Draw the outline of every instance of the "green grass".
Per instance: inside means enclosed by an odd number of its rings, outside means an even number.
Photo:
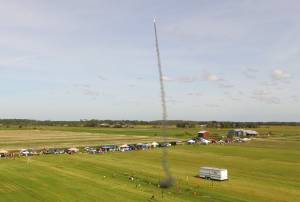
[[[105,128],[83,127],[70,127],[48,126],[40,126],[38,127],[22,127],[24,128],[12,127],[7,128],[5,127],[0,127],[0,131],[10,131],[8,130],[16,131],[33,130],[33,128],[37,129],[41,131],[60,131],[67,132],[94,133],[114,135],[121,135],[144,136],[161,136],[161,129],[159,128],[148,127],[138,126],[134,128]],[[252,130],[256,130],[262,134],[266,134],[271,132],[272,136],[276,136],[276,137],[285,139],[285,137],[293,138],[296,140],[300,140],[300,126],[264,126],[256,128]],[[213,135],[218,137],[222,136],[226,136],[229,129],[225,128],[220,129],[216,128],[177,128],[173,126],[168,129],[168,135],[172,137],[183,138],[187,138],[196,135],[199,130],[208,130]]]
[[[0,148],[10,150],[16,150],[24,148],[32,148],[36,149],[49,148],[57,148],[78,147],[108,144],[124,144],[144,142],[163,141],[162,137],[154,136],[137,136],[133,135],[113,134],[98,133],[76,132],[61,131],[39,130],[0,130]],[[170,138],[170,142],[173,139],[175,138]]]
[[[297,201],[300,197],[300,149],[300,142],[288,140],[282,142],[275,138],[257,139],[258,140],[249,143],[226,145],[213,145],[205,146],[201,145],[179,146],[170,149],[169,155],[171,168],[177,183],[170,189],[164,191],[163,198],[161,189],[157,186],[159,181],[163,176],[160,162],[161,154],[160,149],[122,153],[110,153],[103,155],[80,154],[76,155],[52,155],[15,159],[0,159],[0,201]],[[212,166],[228,168],[230,180],[225,182],[212,182],[196,178],[200,166]],[[134,181],[129,181],[128,176],[134,176]],[[153,194],[156,200],[149,200]]]
[[[73,155],[48,155],[25,158],[7,159],[0,159],[0,201],[175,201],[287,201],[298,201],[300,194],[300,127],[272,126],[257,128],[262,136],[253,141],[247,143],[224,145],[192,145],[178,146],[169,149],[169,158],[172,172],[176,180],[176,184],[170,189],[164,190],[162,199],[162,191],[158,186],[158,181],[164,177],[161,166],[161,149],[120,153],[108,153],[104,155],[77,154]],[[160,138],[160,128],[123,128],[119,129],[105,128],[61,127],[39,127],[38,131],[31,128],[11,129],[2,128],[0,132],[0,148],[11,148],[53,146],[97,145],[103,143],[113,142],[118,143],[151,141]],[[212,182],[194,177],[198,174],[199,166],[210,166],[228,168],[230,180],[225,182]],[[188,138],[195,135],[199,128],[187,129],[172,128],[168,130],[170,136],[177,138]],[[226,135],[227,129],[209,129],[213,135],[218,136]],[[128,180],[129,176],[134,176],[134,181]],[[149,199],[154,195],[156,199]]]
[[[98,133],[114,135],[122,135],[143,136],[161,136],[161,129],[159,128],[146,127],[126,128],[105,128],[83,127],[68,127],[48,126],[43,126],[39,127],[34,127],[39,130],[50,131],[59,131],[70,132],[91,133]],[[200,129],[198,128],[177,128],[171,127],[173,128],[168,129],[168,135],[172,136],[173,137],[187,137],[197,133]],[[0,130],[14,130],[12,131],[21,130],[31,130],[34,128],[32,127],[25,127],[21,128],[13,127],[10,128],[0,127]]]

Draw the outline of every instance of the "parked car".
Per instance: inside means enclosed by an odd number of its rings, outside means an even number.
[[[171,144],[169,143],[162,143],[161,142],[160,147],[171,147]]]
[[[30,156],[37,155],[37,152],[36,152],[31,149],[23,149],[21,150],[20,151],[20,155],[23,156]]]

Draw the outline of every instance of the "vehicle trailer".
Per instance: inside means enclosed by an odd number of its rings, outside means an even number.
[[[228,173],[227,169],[220,168],[206,167],[201,167],[199,171],[199,176],[202,178],[216,180],[222,181],[224,180],[228,180]]]

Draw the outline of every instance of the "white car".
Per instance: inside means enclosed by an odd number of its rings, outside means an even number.
[[[188,140],[187,143],[190,144],[195,144],[197,142],[195,140],[191,139],[192,140]]]
[[[201,143],[206,144],[206,145],[211,143],[212,142],[203,138],[202,138],[200,139]]]
[[[32,150],[28,149],[23,149],[20,151],[20,155],[23,156],[29,156],[33,155],[33,154]]]

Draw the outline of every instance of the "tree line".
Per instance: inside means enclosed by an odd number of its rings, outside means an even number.
[[[82,119],[78,121],[62,121],[42,120],[20,119],[0,119],[0,126],[3,127],[16,126],[20,127],[31,126],[59,126],[82,127],[98,127],[113,126],[118,127],[129,126],[144,125],[161,126],[161,120],[148,121],[138,120],[100,120],[92,119],[88,120],[86,119]],[[275,126],[300,126],[300,122],[242,122],[220,121],[196,121],[174,120],[168,120],[166,125],[172,125],[181,128],[205,127],[210,128],[255,128],[261,126],[266,126],[270,125]]]

